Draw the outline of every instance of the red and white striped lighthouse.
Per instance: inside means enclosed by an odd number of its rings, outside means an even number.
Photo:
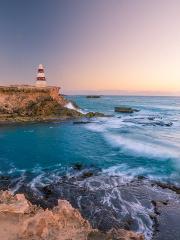
[[[47,85],[46,78],[45,77],[44,68],[42,64],[39,64],[37,76],[36,81],[36,87],[46,87]]]

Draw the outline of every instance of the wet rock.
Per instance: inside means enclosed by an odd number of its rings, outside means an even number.
[[[152,121],[155,120],[155,117],[148,117],[148,120]]]
[[[138,176],[137,177],[138,180],[144,180],[148,178],[142,175],[140,175]]]
[[[46,197],[49,197],[52,193],[52,189],[48,184],[46,187],[45,185],[42,189],[42,190]]]
[[[78,171],[82,170],[83,166],[83,164],[81,163],[75,163],[73,166],[74,171],[75,170],[79,170]]]
[[[93,122],[87,121],[74,121],[73,124],[86,124],[91,123]]]
[[[124,119],[123,122],[128,122],[136,124],[139,124],[145,126],[160,126],[164,127],[162,126],[169,127],[173,125],[173,123],[172,122],[168,122],[160,120],[158,119],[160,118],[154,118],[156,117],[150,118],[148,116],[147,120],[146,118],[136,118]]]
[[[124,230],[125,229],[121,229],[117,230],[113,229],[112,230],[105,234],[105,233],[99,231],[99,232],[94,231],[88,234],[87,240],[145,240],[143,235],[142,234],[138,234],[133,232]]]
[[[156,208],[159,214],[156,219],[158,227],[155,231],[154,233],[153,240],[178,240],[180,236],[180,230],[179,226],[180,218],[180,213],[179,202],[174,202],[170,201],[170,202],[166,203],[168,202],[162,203],[164,202],[157,202],[156,204]]]
[[[9,180],[9,178],[10,177],[6,176],[1,175],[0,178],[0,180]]]
[[[7,190],[9,187],[11,183],[11,181],[9,177],[10,176],[5,176],[1,175],[0,178],[0,190]]]
[[[155,182],[151,185],[155,185],[155,184],[162,188],[163,189],[169,189],[177,193],[178,194],[180,194],[180,187],[177,187],[176,185],[160,182],[156,182],[158,181]]]
[[[84,172],[82,176],[82,178],[88,178],[93,176],[95,174],[93,172],[87,171],[89,172]]]
[[[168,122],[159,121],[155,122],[155,125],[160,126],[164,126],[169,127],[173,125],[173,123],[172,122]]]
[[[108,116],[102,113],[96,112],[90,112],[86,114],[85,113],[85,117],[89,118],[98,117],[106,117]]]
[[[132,113],[140,111],[138,109],[134,109],[130,107],[121,106],[119,107],[115,107],[115,112],[122,113]]]

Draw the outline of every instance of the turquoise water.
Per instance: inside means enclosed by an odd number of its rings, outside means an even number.
[[[27,174],[31,174],[33,179],[42,176],[46,181],[52,180],[63,174],[73,174],[73,165],[76,163],[82,163],[85,168],[92,168],[109,175],[117,175],[121,177],[123,182],[136,176],[142,175],[151,178],[180,184],[180,98],[176,97],[147,97],[125,96],[104,96],[98,99],[88,99],[83,96],[69,96],[68,98],[74,101],[85,111],[97,111],[115,115],[111,117],[93,119],[92,123],[84,124],[73,124],[73,121],[62,122],[1,126],[0,129],[0,168],[1,174],[15,175],[19,175],[25,178]],[[131,114],[122,114],[114,113],[114,107],[124,105],[136,108],[141,111]]]

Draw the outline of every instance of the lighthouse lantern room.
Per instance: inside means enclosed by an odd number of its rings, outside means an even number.
[[[47,85],[46,78],[45,77],[44,68],[42,64],[39,64],[37,76],[36,81],[36,87],[46,87]]]

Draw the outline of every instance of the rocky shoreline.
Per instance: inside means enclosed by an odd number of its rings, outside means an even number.
[[[161,240],[176,240],[180,234],[179,226],[180,214],[179,203],[180,205],[180,197],[179,193],[180,189],[176,186],[158,182],[151,181],[142,177],[138,177],[131,181],[126,183],[121,181],[121,178],[117,176],[107,176],[91,171],[84,170],[86,171],[81,171],[79,175],[69,177],[63,176],[57,181],[55,181],[51,184],[36,184],[32,189],[30,185],[24,182],[16,192],[17,193],[23,193],[28,200],[33,204],[40,206],[41,208],[50,210],[57,206],[59,199],[67,200],[74,208],[79,210],[83,218],[87,220],[93,229],[98,229],[98,234],[105,234],[98,238],[91,238],[94,239],[110,239],[106,237],[112,229],[124,229],[125,231],[138,232],[145,235],[144,239]],[[0,189],[5,191],[6,190],[14,189],[13,184],[16,182],[5,176],[1,176],[0,183]],[[130,238],[120,238],[116,237],[115,239],[132,239]],[[80,171],[80,167],[77,167],[76,171]],[[133,238],[136,239],[143,239],[142,237],[140,238]]]
[[[79,211],[73,208],[70,203],[65,200],[59,200],[58,205],[51,210],[46,209],[44,210],[40,207],[33,205],[28,201],[26,199],[23,194],[17,194],[13,196],[10,192],[6,191],[0,191],[0,238],[4,240],[17,240],[21,239],[34,240],[65,240],[69,239],[76,240],[95,240],[99,239],[104,240],[112,239],[131,240],[131,239],[138,240],[143,240],[144,238],[141,234],[137,234],[131,231],[127,231],[122,229],[117,230],[113,229],[106,233],[104,233],[96,229],[93,229],[87,220],[83,219]]]

